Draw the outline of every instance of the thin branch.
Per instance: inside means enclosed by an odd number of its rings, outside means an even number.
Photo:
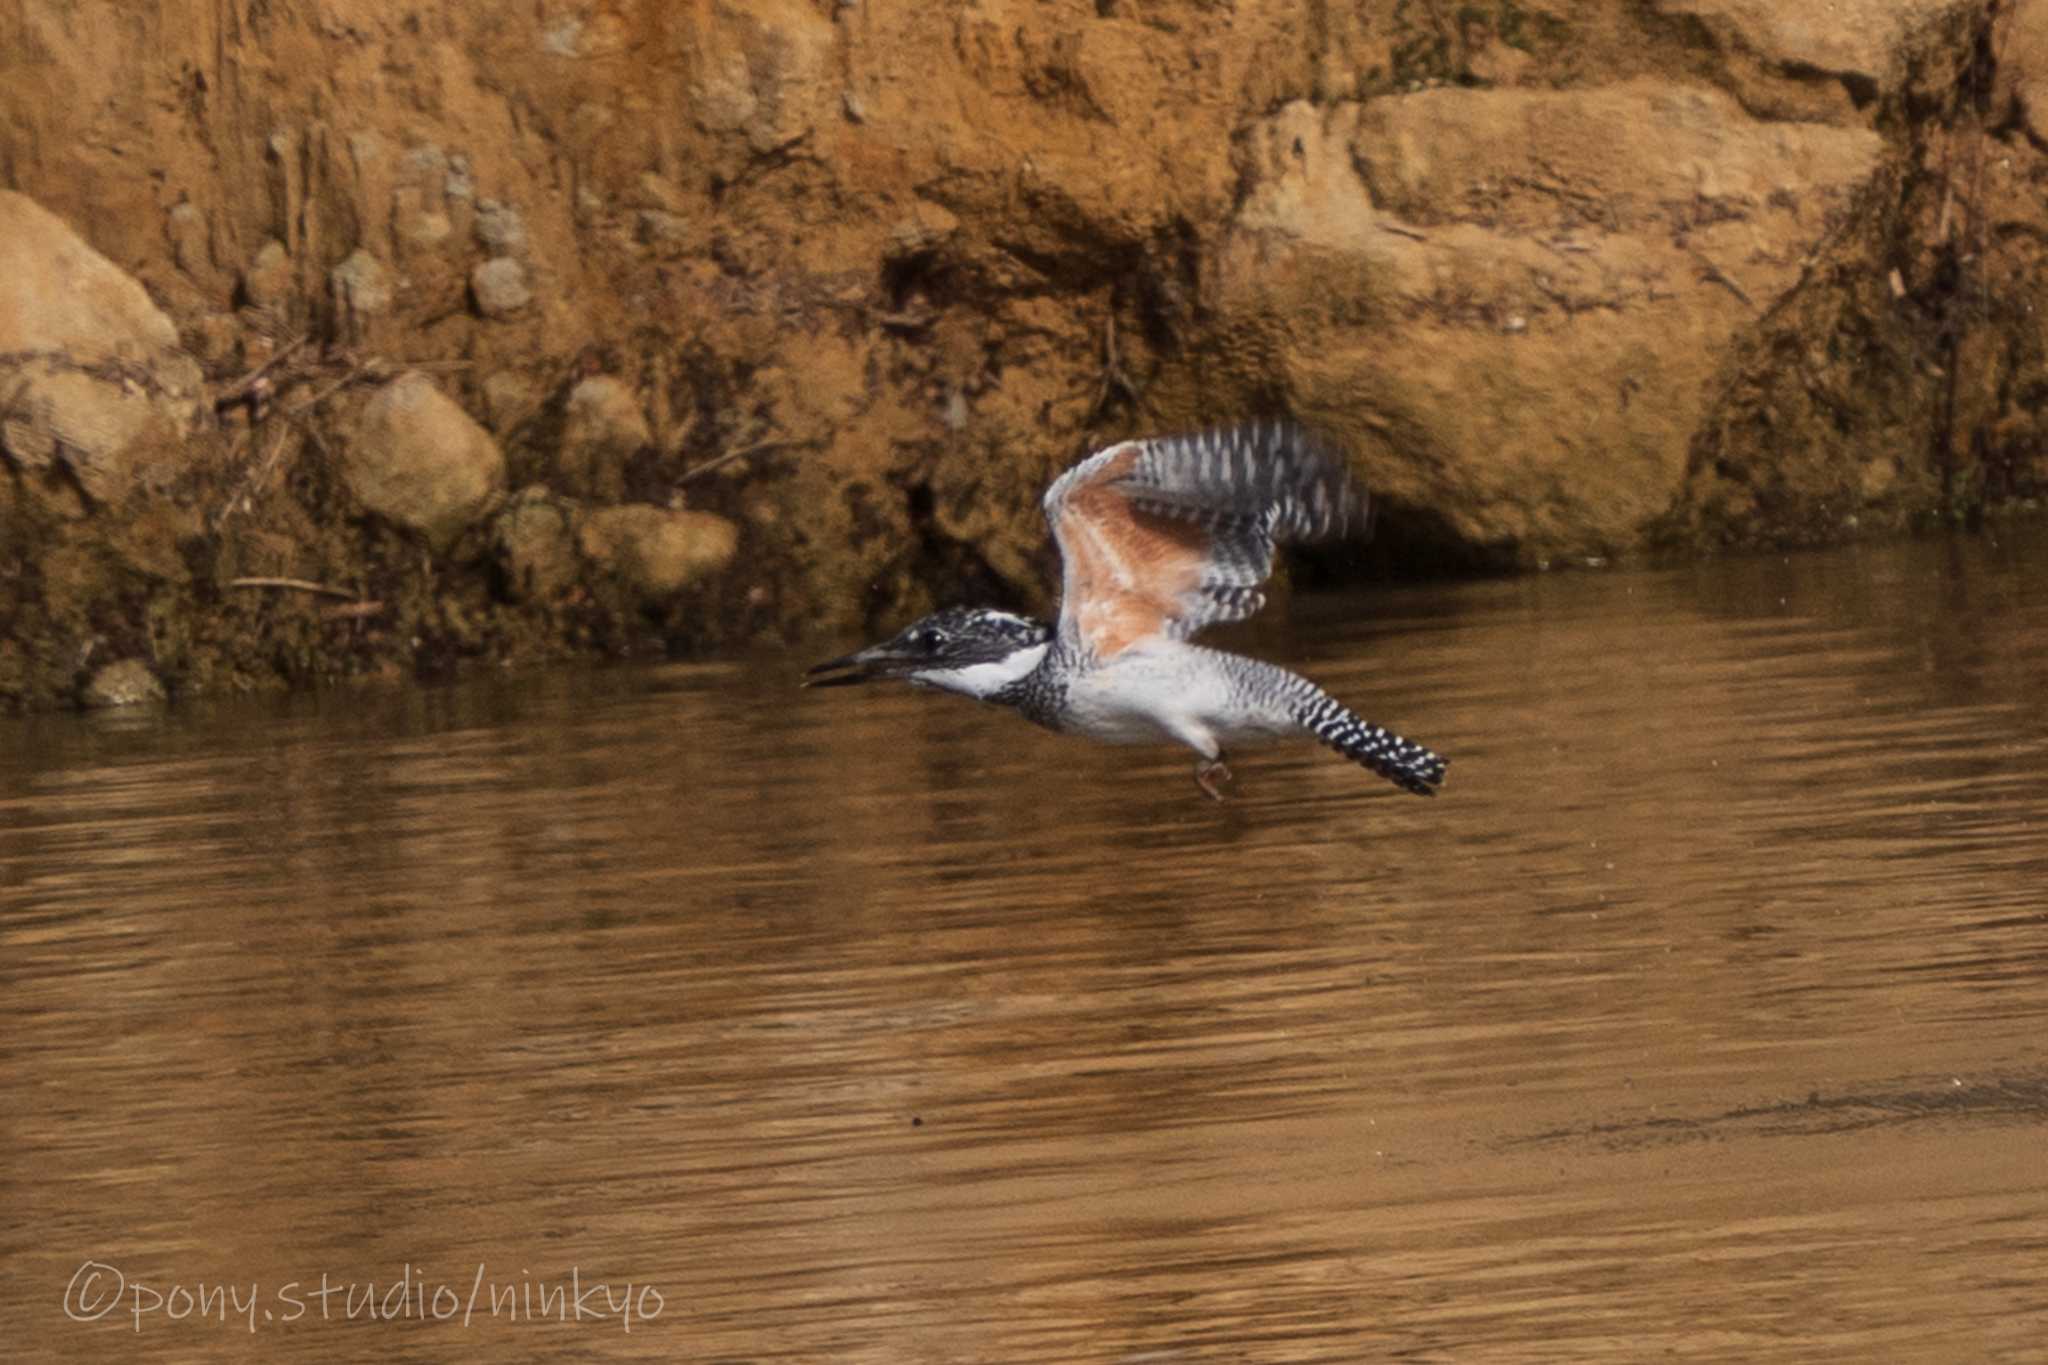
[[[358,381],[368,373],[381,368],[383,364],[381,357],[373,357],[356,364],[341,378],[311,397],[296,404],[289,411],[290,416],[298,416],[307,413],[343,389]]]
[[[302,579],[265,576],[254,576],[229,579],[228,587],[240,589],[273,589],[292,590],[333,597],[353,602],[358,600],[358,594],[352,591]]]
[[[1744,290],[1699,250],[1693,249],[1691,253],[1699,265],[1699,276],[1700,281],[1718,285],[1728,290],[1746,306],[1754,309],[1756,306]]]
[[[681,473],[674,482],[677,486],[690,481],[728,464],[771,449],[800,444],[796,441],[785,438],[771,438],[752,443],[722,454]]]
[[[660,443],[663,452],[672,458],[680,455],[689,438],[695,431],[700,419],[699,414],[692,412],[685,420],[680,428]]]
[[[907,332],[921,331],[931,326],[938,318],[935,312],[906,312],[877,312],[869,314],[875,323],[885,329]]]
[[[218,405],[229,405],[243,398],[252,386],[305,346],[311,340],[311,332],[301,334],[298,338],[279,350],[263,363],[226,389],[222,397],[216,400]]]
[[[1113,308],[1105,317],[1103,348],[1103,369],[1097,394],[1090,412],[1091,419],[1107,410],[1114,394],[1121,392],[1128,403],[1135,409],[1139,401],[1139,392],[1124,370],[1117,347],[1115,314]]]

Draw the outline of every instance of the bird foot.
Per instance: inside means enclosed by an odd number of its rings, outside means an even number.
[[[1195,770],[1195,781],[1202,791],[1214,801],[1221,802],[1226,801],[1226,794],[1217,783],[1229,784],[1233,779],[1230,770],[1220,758],[1199,762]]]

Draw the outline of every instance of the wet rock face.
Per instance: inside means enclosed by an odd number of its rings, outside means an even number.
[[[180,346],[175,324],[153,304],[139,283],[87,245],[71,227],[23,195],[0,190],[0,451],[11,466],[62,501],[66,484],[98,506],[119,503],[142,487],[166,483],[184,469],[192,453],[183,445],[200,418],[201,373]]]
[[[378,390],[363,406],[343,455],[342,474],[351,492],[367,511],[426,536],[430,543],[442,548],[476,521],[505,488],[505,457],[492,437],[425,375],[416,371],[403,374]]]

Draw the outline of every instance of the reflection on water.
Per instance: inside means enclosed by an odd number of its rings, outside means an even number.
[[[1246,753],[1232,806],[1200,799],[1180,752],[1094,749],[947,698],[796,692],[791,662],[515,677],[453,690],[184,708],[163,717],[8,721],[0,761],[0,1335],[37,1358],[924,1360],[1349,1360],[1393,1354],[1518,1359],[2019,1357],[2048,1338],[2048,554],[2041,541],[1981,541],[1303,599],[1255,643],[1454,760],[1444,796],[1416,801],[1313,748]],[[581,1322],[548,1292],[601,1280]],[[174,1292],[227,1284],[242,1298],[200,1310]],[[109,1288],[128,1288],[99,1322],[69,1320]]]

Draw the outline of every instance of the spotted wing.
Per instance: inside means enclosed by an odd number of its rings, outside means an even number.
[[[1337,454],[1289,424],[1254,424],[1187,435],[1127,441],[1108,447],[1073,467],[1049,488],[1044,505],[1063,560],[1061,640],[1104,659],[1151,635],[1185,640],[1210,625],[1246,618],[1261,608],[1276,546],[1367,532],[1371,503]]]

